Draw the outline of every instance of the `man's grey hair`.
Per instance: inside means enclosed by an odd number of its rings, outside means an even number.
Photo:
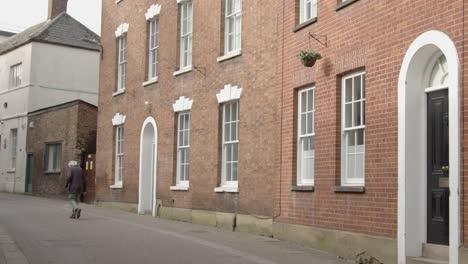
[[[70,160],[72,161],[69,161],[68,166],[69,167],[78,166],[78,162],[74,160]]]

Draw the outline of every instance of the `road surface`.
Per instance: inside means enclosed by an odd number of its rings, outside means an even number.
[[[0,264],[84,264],[88,263],[105,264],[143,264],[147,263],[168,264],[188,263],[193,264],[290,264],[298,263],[323,264],[345,264],[346,262],[326,253],[270,238],[235,232],[231,232],[220,229],[166,220],[84,205],[81,219],[77,220],[69,219],[70,206],[64,201],[29,196],[0,193]]]

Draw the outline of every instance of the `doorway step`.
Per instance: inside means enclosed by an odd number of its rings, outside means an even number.
[[[407,264],[448,264],[449,262],[449,246],[430,244],[423,244],[423,256],[421,257],[411,257],[407,259]]]

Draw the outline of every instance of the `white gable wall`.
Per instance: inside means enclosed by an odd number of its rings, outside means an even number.
[[[31,82],[34,88],[30,90],[29,112],[79,99],[97,106],[98,95],[99,65],[100,56],[99,52],[48,44],[42,43],[33,43],[32,56],[32,67]]]

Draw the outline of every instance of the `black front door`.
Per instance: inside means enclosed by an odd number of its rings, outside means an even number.
[[[449,245],[449,179],[449,134],[448,94],[448,90],[443,90],[428,94],[427,107],[428,111],[427,124],[427,162],[428,160],[427,169],[428,173],[427,186],[428,187],[427,212],[428,221],[427,228],[427,243]]]

